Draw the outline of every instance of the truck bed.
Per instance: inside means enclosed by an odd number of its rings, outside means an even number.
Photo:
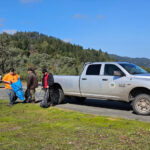
[[[80,85],[79,83],[80,79],[79,81],[80,76],[66,75],[54,75],[54,82],[59,84],[59,86],[60,84],[63,90],[65,95],[68,95],[81,96],[79,85]]]

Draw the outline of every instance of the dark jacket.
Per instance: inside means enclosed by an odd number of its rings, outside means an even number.
[[[32,73],[28,76],[27,85],[27,89],[29,89],[33,90],[38,87],[38,80],[35,74],[33,73]]]
[[[54,79],[52,74],[50,72],[47,79],[47,83],[49,87],[53,86],[54,82]],[[42,79],[42,86],[45,87],[45,74]]]

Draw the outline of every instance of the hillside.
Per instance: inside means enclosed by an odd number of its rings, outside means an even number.
[[[83,49],[83,47],[78,45],[74,45],[63,41],[54,37],[41,34],[37,32],[17,32],[17,33],[13,35],[5,34],[7,33],[0,34],[0,74],[3,74],[7,72],[9,67],[14,67],[19,74],[24,78],[26,78],[27,74],[27,68],[30,67],[35,68],[37,73],[40,78],[42,76],[41,72],[42,68],[46,68],[55,74],[66,74],[75,75],[80,73],[82,69],[83,64],[88,61],[110,61],[114,60],[110,58],[107,53],[102,52],[101,50],[87,49]]]
[[[118,61],[128,62],[133,63],[139,66],[144,66],[142,67],[150,68],[150,59],[146,58],[137,58],[123,57],[117,55],[111,54],[108,55],[113,59],[117,60]]]

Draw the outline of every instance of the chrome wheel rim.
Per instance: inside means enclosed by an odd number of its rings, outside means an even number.
[[[141,98],[136,104],[136,109],[139,111],[137,112],[144,113],[150,112],[150,101],[146,98]]]

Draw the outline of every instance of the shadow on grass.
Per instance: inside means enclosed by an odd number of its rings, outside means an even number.
[[[132,107],[130,103],[121,102],[117,101],[103,100],[90,99],[86,99],[85,101],[81,103],[75,99],[71,98],[73,99],[68,99],[66,98],[64,103],[67,103],[79,105],[89,106],[96,107],[111,109],[115,109],[128,111],[132,110]]]

